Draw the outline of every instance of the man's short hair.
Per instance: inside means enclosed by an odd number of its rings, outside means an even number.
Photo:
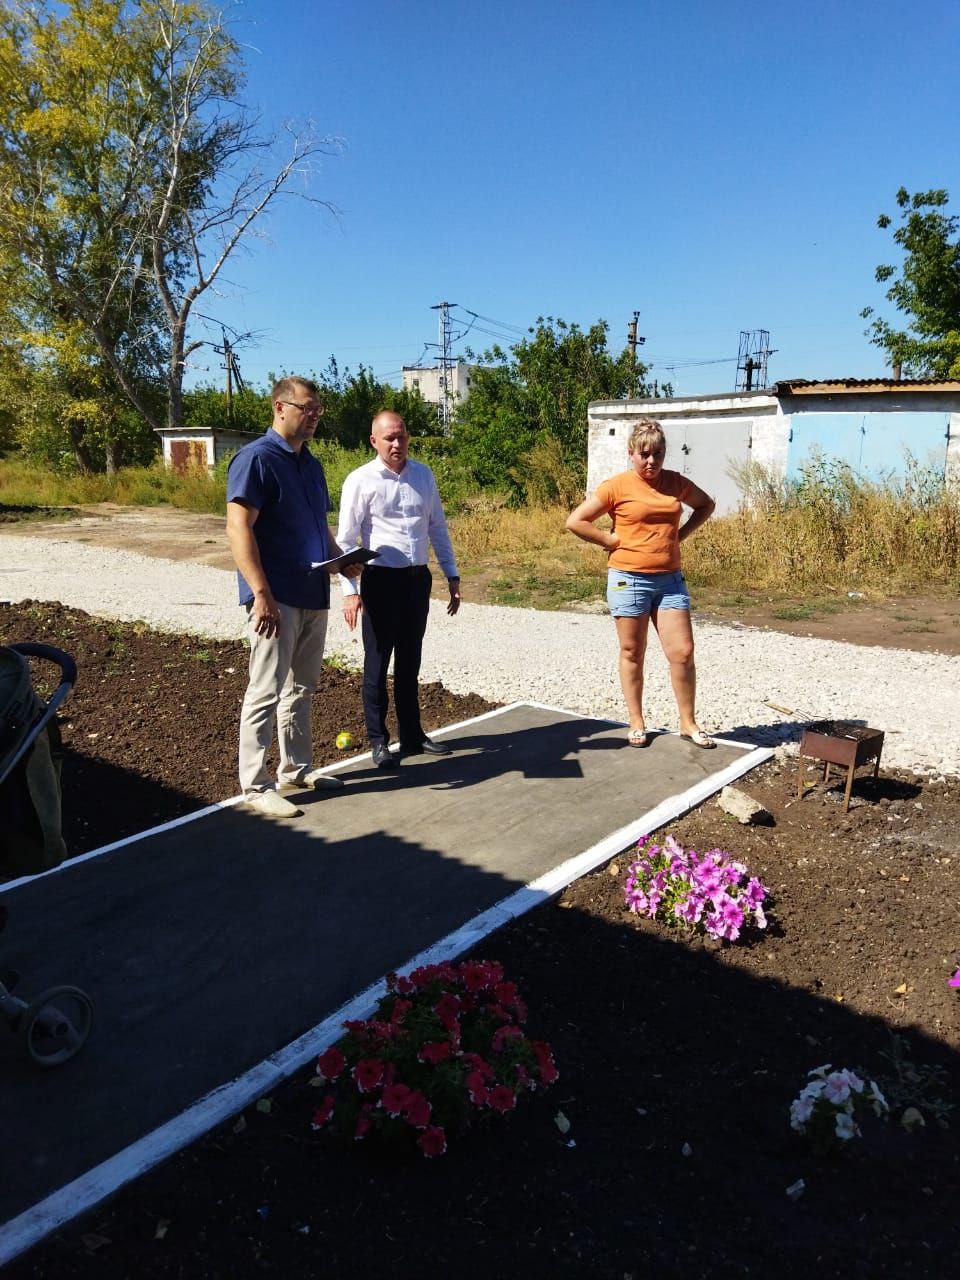
[[[284,400],[294,394],[297,389],[307,392],[315,398],[319,398],[319,391],[316,383],[303,377],[291,375],[282,378],[274,383],[271,394],[271,402],[274,403],[278,400]]]
[[[402,415],[396,410],[384,407],[380,409],[375,413],[371,422],[371,434],[380,417],[386,415],[396,418],[400,422],[403,427],[405,432],[409,434],[406,422]]]
[[[632,454],[641,449],[643,445],[652,444],[655,449],[666,448],[665,434],[660,423],[652,418],[644,418],[635,424],[631,431],[628,442],[628,452]]]

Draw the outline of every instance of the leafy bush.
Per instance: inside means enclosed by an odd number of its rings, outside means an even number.
[[[445,1153],[448,1134],[463,1134],[473,1123],[513,1111],[521,1093],[554,1083],[558,1075],[549,1045],[529,1039],[522,1029],[527,1009],[514,983],[505,980],[500,963],[470,960],[458,965],[447,963],[425,966],[406,976],[388,975],[388,990],[372,1019],[345,1023],[348,1035],[318,1058],[317,1073],[331,1087],[312,1116],[315,1130],[329,1125],[342,1137],[359,1139],[374,1135],[415,1146],[427,1157]]]

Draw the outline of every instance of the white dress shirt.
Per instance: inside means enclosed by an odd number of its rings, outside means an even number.
[[[347,475],[342,487],[337,542],[345,552],[358,544],[381,552],[374,563],[376,567],[400,568],[427,564],[429,545],[433,546],[440,567],[448,579],[459,577],[454,554],[434,475],[428,466],[409,458],[398,475],[376,457]],[[341,576],[344,595],[357,594],[356,581]]]

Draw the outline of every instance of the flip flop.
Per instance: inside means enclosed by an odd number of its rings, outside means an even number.
[[[678,735],[683,739],[702,749],[714,749],[717,743],[701,730],[697,729],[693,734],[682,734]]]
[[[649,746],[649,738],[645,729],[631,729],[627,736],[628,746],[641,748]]]

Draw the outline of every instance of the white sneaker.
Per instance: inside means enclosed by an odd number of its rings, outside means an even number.
[[[289,818],[302,815],[303,810],[299,808],[281,796],[277,791],[271,789],[248,793],[243,799],[247,807],[264,816],[283,818]]]
[[[285,792],[296,790],[304,790],[312,788],[318,790],[331,790],[343,788],[344,783],[339,777],[324,772],[320,769],[303,769],[294,780],[279,780],[277,786],[278,791]]]

